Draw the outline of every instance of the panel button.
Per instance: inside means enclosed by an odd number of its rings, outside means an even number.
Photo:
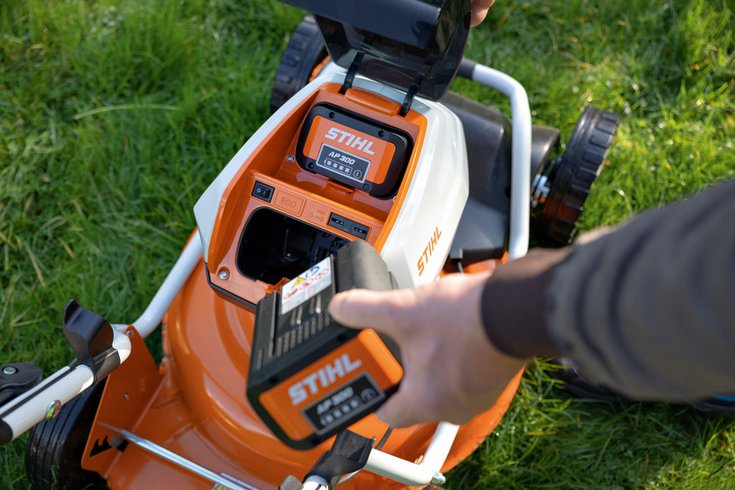
[[[274,205],[278,208],[288,213],[293,216],[300,216],[303,210],[305,203],[305,199],[298,195],[280,189],[276,196]]]
[[[267,202],[270,202],[273,196],[274,188],[265,184],[261,182],[256,182],[252,192],[252,195]]]

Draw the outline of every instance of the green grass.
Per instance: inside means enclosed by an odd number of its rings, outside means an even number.
[[[60,312],[69,297],[117,322],[134,318],[154,293],[194,225],[192,209],[195,200],[244,141],[268,117],[271,80],[288,36],[302,16],[298,11],[272,1],[129,1],[103,2],[30,0],[0,3],[0,363],[19,359],[40,364],[48,374],[70,359],[70,352],[59,328]],[[473,31],[466,55],[512,74],[527,87],[535,121],[557,127],[567,139],[583,106],[590,103],[625,116],[607,164],[580,222],[583,229],[618,222],[645,208],[662,205],[718,180],[735,176],[735,11],[730,0],[596,2],[549,0],[518,2],[499,1],[484,24]],[[735,488],[735,422],[733,418],[703,416],[687,408],[665,405],[605,405],[570,399],[549,380],[539,364],[528,373],[506,418],[474,456],[450,475],[449,488]],[[0,488],[24,488],[22,440],[0,449]],[[508,110],[506,100],[491,91],[460,79],[454,89],[473,98]]]

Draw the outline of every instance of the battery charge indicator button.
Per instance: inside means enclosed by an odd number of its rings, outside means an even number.
[[[323,143],[315,164],[325,171],[321,173],[324,173],[330,176],[337,177],[362,184],[365,182],[365,177],[370,166],[370,161]]]
[[[355,379],[345,386],[341,387],[302,411],[306,418],[317,434],[322,434],[341,423],[345,422],[349,419],[372,411],[373,407],[385,399],[385,394],[372,380],[366,373]]]

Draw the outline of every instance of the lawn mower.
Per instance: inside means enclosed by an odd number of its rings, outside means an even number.
[[[276,74],[272,98],[273,115],[249,138],[194,205],[197,225],[177,261],[142,315],[131,324],[113,324],[71,300],[63,313],[63,331],[77,356],[73,362],[42,381],[37,367],[20,363],[4,365],[0,377],[0,441],[9,442],[33,427],[27,446],[26,469],[33,488],[76,488],[105,483],[111,488],[225,488],[234,489],[401,488],[443,484],[446,472],[475,450],[497,425],[516,393],[520,371],[493,407],[461,426],[443,422],[391,429],[372,413],[396,390],[402,375],[400,350],[370,329],[358,332],[335,324],[325,310],[332,293],[354,287],[382,289],[415,287],[450,272],[474,273],[525,255],[531,239],[540,244],[568,244],[590,188],[600,170],[619,119],[614,114],[587,107],[562,152],[557,129],[532,125],[526,90],[510,76],[462,58],[470,23],[470,0],[286,1],[311,12],[293,33]],[[447,91],[457,74],[510,96],[511,116]],[[143,340],[163,322],[163,360],[157,365]]]

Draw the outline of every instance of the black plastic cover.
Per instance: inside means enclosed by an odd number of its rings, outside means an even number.
[[[113,348],[114,331],[109,322],[95,313],[82,307],[74,300],[70,300],[64,310],[62,326],[63,331],[68,341],[76,353],[76,362],[90,367],[95,377],[95,382],[105,378],[110,372],[120,365],[119,353]]]
[[[74,300],[70,300],[65,307],[63,317],[63,332],[75,352],[79,363],[91,363],[94,358],[111,349],[114,335],[111,325],[105,319],[93,312],[82,307]]]
[[[420,82],[417,94],[436,101],[445,93],[454,77],[461,61],[470,26],[470,0],[284,0],[284,2],[312,12],[323,35],[329,53],[333,61],[344,68],[349,68],[358,54],[364,55],[357,73],[406,91],[413,85]]]
[[[42,370],[38,366],[28,363],[10,363],[5,365],[0,366],[0,406],[27,391],[41,381],[42,377]]]
[[[332,448],[324,454],[306,476],[306,480],[311,476],[318,476],[329,482],[331,488],[337,486],[341,476],[358,471],[365,467],[373,445],[373,440],[362,436],[348,430],[338,433]]]
[[[509,226],[511,173],[511,144],[510,123],[498,110],[449,92],[441,101],[459,117],[463,125],[468,155],[470,194],[450,250],[450,261],[460,261],[464,266],[477,262],[502,256],[505,250]],[[532,129],[532,147],[531,162],[533,175],[546,164],[557,146],[559,135],[558,129],[534,125]]]
[[[458,95],[450,93],[441,101],[459,117],[463,125],[467,147],[470,190],[469,198],[464,210],[450,250],[450,259],[462,261],[465,265],[487,259],[501,257],[504,251],[509,223],[510,202],[509,197],[511,174],[511,149],[510,124],[497,109],[488,107]]]

